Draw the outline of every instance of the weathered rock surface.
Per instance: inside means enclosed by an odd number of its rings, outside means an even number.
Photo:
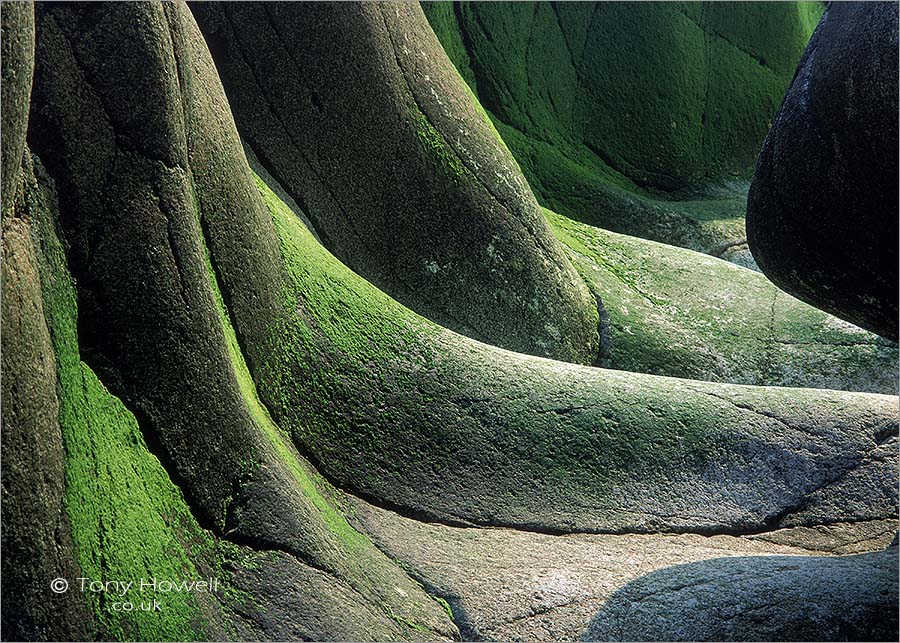
[[[803,555],[802,574],[825,570],[815,589],[829,604],[824,624],[841,609],[851,629],[820,631],[879,634],[880,623],[845,607],[879,605],[896,594],[830,594],[828,578],[869,574],[878,588],[887,567],[874,558],[823,559],[809,554],[866,552],[883,546],[896,526],[898,399],[888,395],[724,384],[594,368],[516,353],[465,337],[415,313],[343,265],[303,223],[303,211],[325,183],[298,188],[281,176],[291,207],[248,167],[222,86],[201,33],[184,3],[38,3],[35,68],[23,169],[11,169],[17,192],[3,214],[3,504],[3,572],[4,638],[149,640],[238,639],[436,640],[467,636],[575,639],[609,603],[611,618],[594,621],[628,626],[629,583],[664,567],[726,556]],[[419,9],[399,4],[295,10],[316,17],[296,30],[319,38],[367,35],[329,63],[355,62],[414,103],[446,146],[436,160],[417,156],[428,198],[517,210],[523,219],[491,210],[498,226],[538,220],[528,244],[511,234],[503,262],[519,261],[510,248],[531,247],[550,275],[575,275],[499,140],[469,149],[451,135],[478,109],[439,68],[434,75],[404,38],[423,31]],[[109,580],[218,577],[221,589],[206,595],[173,594],[165,599],[164,618],[152,612],[115,613],[99,595],[51,595],[47,583],[55,575]],[[383,166],[384,150],[353,142],[343,150],[372,150],[371,186],[412,179]],[[748,597],[751,572],[716,564],[693,575],[706,584],[729,578]],[[413,516],[479,528],[434,526],[346,499],[333,483]],[[343,183],[355,160],[327,149],[314,158]],[[662,629],[680,597],[669,593],[643,621]],[[483,168],[496,161],[505,173],[469,183],[473,159]],[[481,119],[459,140],[480,141],[495,135]],[[338,79],[383,100],[383,91],[346,74]],[[480,247],[459,248],[465,235],[444,244],[477,263]],[[291,97],[254,92],[286,111]],[[427,76],[448,93],[422,97]],[[330,97],[319,106],[345,110],[332,85]],[[447,597],[457,611],[451,616],[428,592]],[[758,557],[764,590],[775,576]],[[430,128],[414,155],[438,141]],[[665,570],[645,582],[672,587]],[[564,288],[551,296],[579,309]],[[14,133],[25,127],[22,112],[13,118]],[[689,632],[702,633],[699,622],[684,620]]]
[[[822,7],[814,3],[640,3],[529,3],[515,4],[422,2],[422,6],[445,50],[491,116],[543,205],[557,212],[592,225],[714,254],[746,239],[743,222],[746,187],[758,151]]]
[[[280,426],[290,431],[297,445],[333,480],[348,489],[415,513],[445,521],[535,528],[553,531],[685,531],[739,533],[787,525],[799,511],[804,517],[790,526],[890,517],[896,514],[896,472],[889,471],[897,441],[897,397],[821,390],[754,387],[685,380],[579,366],[509,352],[469,340],[416,316],[348,270],[318,244],[297,217],[260,181],[280,239],[285,272],[286,325],[275,334],[281,341],[254,375],[260,396]]]
[[[714,559],[666,568],[636,579],[607,600],[583,636],[584,641],[694,641],[707,640],[830,641],[895,641],[898,634],[898,555],[895,547],[887,551],[842,557],[765,556]]]
[[[570,534],[559,536],[506,529],[464,528],[419,522],[353,498],[354,522],[362,527],[388,555],[403,565],[433,593],[447,600],[464,637],[471,640],[527,641],[542,640],[683,640],[784,640],[792,624],[811,615],[818,619],[800,640],[837,640],[850,633],[875,635],[885,629],[864,629],[873,607],[882,611],[881,623],[896,621],[896,551],[865,557],[825,557],[824,552],[800,548],[789,538],[781,545],[731,536]],[[786,601],[781,611],[772,610],[759,620],[740,620],[740,611],[765,603],[767,589]],[[879,523],[881,535],[868,541],[865,551],[883,550],[890,542],[897,521]],[[832,544],[848,545],[859,538],[860,524],[833,529]],[[817,608],[801,601],[807,587],[811,603],[825,596]],[[763,592],[756,593],[751,579],[758,575]],[[847,593],[841,594],[841,574],[848,577]],[[687,579],[691,582],[678,584],[676,579]]]
[[[608,345],[600,365],[616,369],[695,379],[772,386],[796,386],[896,394],[898,386],[897,344],[832,316],[784,293],[760,274],[696,252],[602,230],[544,210],[556,236],[568,251],[573,264],[605,306]]]
[[[82,556],[79,565],[116,578],[175,575],[172,566],[222,567],[222,551],[238,558],[237,577],[251,550],[279,549],[290,560],[277,568],[277,577],[301,588],[292,594],[257,585],[259,600],[277,600],[284,613],[325,583],[342,589],[319,599],[322,621],[313,635],[319,636],[329,628],[329,615],[344,614],[331,638],[450,638],[456,631],[441,607],[338,515],[327,499],[330,488],[284,439],[258,401],[247,368],[257,354],[252,346],[243,357],[243,336],[265,337],[280,313],[280,260],[270,216],[260,201],[204,41],[185,5],[176,3],[38,5],[39,34],[29,142],[46,157],[59,192],[59,221],[44,221],[41,247],[53,248],[51,298],[54,302],[59,380],[70,401],[64,423],[79,448],[67,446],[67,506]],[[100,605],[94,624],[104,637],[157,639],[216,638],[234,624],[233,614],[217,617],[215,608],[185,604],[162,620],[142,615],[109,615]],[[110,506],[138,491],[131,479],[150,485],[146,511],[118,515]],[[313,633],[308,622],[281,622],[279,632]],[[259,637],[270,625],[258,619],[242,625]],[[209,610],[218,630],[205,631],[197,619]],[[109,395],[93,370],[78,360],[80,352],[121,400]],[[67,269],[77,279],[79,313]],[[167,470],[141,447],[146,441]],[[213,550],[208,556],[189,554],[197,547]],[[54,239],[58,225],[68,251]],[[199,540],[200,545],[179,543],[180,536]],[[109,461],[92,466],[89,459],[101,456]],[[167,547],[169,556],[152,555]]]
[[[2,400],[3,416],[2,449],[3,458],[2,485],[3,502],[2,571],[3,630],[6,640],[74,640],[86,637],[89,630],[84,624],[87,608],[73,595],[54,596],[49,590],[49,582],[57,577],[74,578],[77,569],[68,516],[65,510],[65,457],[60,429],[56,361],[43,305],[40,269],[30,222],[34,209],[43,206],[38,199],[30,158],[26,158],[27,181],[18,187],[17,196],[4,216],[2,235]]]
[[[423,633],[380,609],[336,574],[313,567],[287,551],[267,552],[236,544],[202,528],[159,460],[158,442],[142,433],[135,418],[78,357],[74,287],[67,272],[63,246],[56,236],[56,205],[52,184],[39,165],[34,172],[26,151],[26,181],[3,233],[3,358],[4,362],[3,499],[4,504],[3,563],[4,637],[10,640],[155,640],[295,638],[307,640],[362,639],[392,640],[423,637]],[[216,578],[220,585],[216,594],[157,594],[165,617],[147,612],[116,613],[98,594],[81,594],[76,578],[103,580]],[[390,588],[419,590],[380,571],[377,552],[369,570]],[[71,591],[59,595],[50,591],[50,579],[67,578]],[[365,552],[368,542],[345,525],[343,535]],[[120,597],[138,604],[149,596],[135,589]],[[332,512],[330,526],[340,530],[342,518]],[[313,498],[328,488],[306,490]]]
[[[436,322],[474,338],[516,351],[591,364],[598,352],[597,307],[546,226],[530,188],[489,121],[480,114],[416,4],[318,3],[297,4],[259,3],[199,3],[193,8],[209,43],[241,133],[260,161],[305,211],[325,245],[348,266],[399,301]]]
[[[764,274],[790,293],[838,316],[896,341],[898,334],[898,272],[897,249],[898,223],[898,81],[898,6],[894,3],[832,3],[814,34],[760,154],[748,201],[747,225],[750,248]]]
[[[12,205],[20,180],[20,168],[22,160],[27,126],[34,60],[34,14],[32,2],[9,2],[3,4],[0,13],[0,56],[2,60],[2,94],[0,101],[2,116],[2,181],[0,187],[2,194],[2,214],[5,218]]]

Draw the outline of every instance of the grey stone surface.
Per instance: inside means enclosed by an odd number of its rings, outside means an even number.
[[[473,338],[513,350],[582,363],[594,362],[599,346],[597,305],[550,233],[525,178],[488,121],[482,118],[416,3],[197,3],[193,8],[213,54],[241,134],[267,170],[301,206],[327,248],[352,269],[421,315]]]
[[[792,625],[808,615],[818,620],[808,628],[806,639],[837,640],[850,633],[875,636],[884,631],[867,619],[880,609],[888,621],[896,607],[896,551],[865,557],[828,557],[825,552],[807,549],[810,543],[801,535],[782,534],[784,545],[744,537],[685,534],[580,534],[554,535],[495,528],[465,528],[425,523],[352,499],[354,519],[389,556],[399,561],[433,593],[448,601],[465,639],[504,641],[637,640],[779,640],[778,635],[790,635]],[[830,542],[835,546],[861,539],[858,525],[843,525],[831,529]],[[783,611],[771,610],[760,623],[753,620],[754,610],[766,602],[768,590],[784,599]],[[883,550],[890,540],[890,531],[869,540],[863,551]],[[847,591],[842,593],[841,578],[848,577]],[[749,618],[741,621],[740,615],[746,608]]]
[[[22,161],[28,120],[29,102],[33,74],[35,34],[33,4],[29,2],[4,2],[0,11],[0,59],[2,63],[2,96],[0,100],[0,111],[2,115],[2,182],[0,186],[2,193],[2,214],[5,218],[13,203],[20,180],[20,168]]]

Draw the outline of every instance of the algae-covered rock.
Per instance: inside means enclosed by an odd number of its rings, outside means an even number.
[[[774,386],[796,386],[897,394],[898,379],[896,344],[834,317],[784,293],[761,274],[689,250],[609,232],[545,211],[554,233],[569,252],[573,264],[605,306],[608,347],[601,363],[604,367],[694,379]]]
[[[53,595],[49,583],[55,578],[75,578],[77,569],[69,519],[65,509],[66,467],[60,423],[60,404],[57,392],[57,364],[43,303],[39,257],[30,219],[40,214],[33,210],[44,205],[37,202],[30,158],[26,159],[28,182],[17,186],[18,198],[4,214],[2,236],[2,397],[3,419],[2,444],[3,463],[2,598],[4,606],[2,625],[6,640],[72,640],[86,638],[90,628],[85,622],[87,608],[73,595]]]
[[[125,402],[106,412],[121,417],[126,407],[132,431],[139,426],[184,493],[194,519],[219,538],[250,549],[277,549],[301,564],[280,567],[279,578],[304,577],[312,566],[328,577],[323,583],[349,587],[356,606],[344,611],[340,593],[321,598],[323,621],[317,632],[328,632],[330,613],[367,614],[372,618],[347,619],[326,638],[447,638],[456,632],[441,607],[346,522],[328,500],[329,487],[286,441],[259,402],[247,366],[266,345],[281,313],[280,258],[271,220],[255,188],[203,39],[183,3],[39,5],[39,36],[29,142],[44,155],[59,192],[60,228],[68,249],[68,266],[78,284],[78,348],[100,377]],[[243,581],[263,599],[279,589],[263,589],[244,574]],[[247,636],[254,639],[267,627],[258,622]],[[243,356],[244,337],[258,339]],[[298,622],[295,636],[312,631]],[[174,630],[162,638],[185,638]],[[308,601],[311,585],[299,593]]]
[[[67,270],[64,245],[56,235],[56,200],[51,181],[26,152],[26,181],[12,218],[4,231],[4,302],[3,561],[4,638],[15,640],[257,640],[268,637],[313,640],[341,638],[404,639],[421,635],[351,589],[346,581],[314,567],[287,552],[267,552],[234,543],[202,527],[157,456],[163,456],[152,433],[145,436],[133,414],[108,390],[78,354],[76,291]],[[81,579],[133,583],[116,596],[117,602],[144,606],[156,599],[160,609],[115,610],[108,594],[81,591]],[[193,582],[215,580],[213,593],[155,592],[139,589],[141,579]],[[50,581],[56,577],[69,581],[69,592],[52,593]]]
[[[517,351],[584,363],[597,359],[597,306],[549,232],[527,183],[487,119],[481,117],[416,4],[342,3],[198,3],[194,9],[214,56],[240,132],[263,165],[305,211],[325,245],[348,266],[403,303],[436,322],[477,339]]]
[[[543,205],[569,217],[616,231],[718,254],[722,247],[743,241],[743,201],[756,155],[822,7],[817,3],[601,3],[427,3],[421,4],[444,48],[495,122]]]
[[[29,25],[4,2],[4,131],[27,132],[27,145],[3,149],[3,638],[30,640],[404,640],[577,638],[589,626],[597,637],[639,636],[635,623],[666,634],[742,638],[795,632],[784,624],[806,597],[817,602],[808,631],[825,636],[881,636],[896,589],[880,592],[890,569],[885,557],[820,557],[878,550],[896,528],[898,399],[882,394],[690,380],[682,377],[888,390],[897,348],[781,294],[758,275],[691,252],[592,228],[540,209],[497,130],[453,70],[415,4],[199,6],[204,34],[183,2],[35,4],[34,82],[9,82],[20,98],[7,99],[7,65],[27,58],[28,41],[6,36]],[[610,137],[611,151],[635,176],[603,174],[605,193],[656,212],[689,211],[712,221],[722,200],[667,201],[648,184],[730,172],[739,146],[719,141],[703,160],[686,152],[691,137],[657,130],[655,120],[647,130],[667,151],[645,157]],[[793,36],[766,43],[751,38],[724,12],[698,4],[656,8],[677,27],[665,34],[649,8],[634,11],[666,45],[697,29],[727,40],[762,67],[787,68]],[[159,612],[115,610],[108,595],[76,591],[79,577],[108,581],[217,579],[213,592],[166,594]],[[583,8],[528,4],[536,25],[553,14],[564,37],[607,31],[576,19]],[[501,348],[592,361],[669,376],[590,367]],[[723,583],[729,586],[683,619],[684,605]],[[570,54],[529,37],[527,56]],[[795,22],[782,20],[761,32],[793,35]],[[473,51],[462,36],[446,46],[454,57]],[[539,91],[529,119],[557,100]],[[680,83],[690,87],[686,58],[673,62]],[[674,113],[688,92],[658,99]],[[50,591],[53,577],[69,579],[69,593]],[[568,155],[565,137],[540,143]],[[654,104],[637,82],[629,99]],[[483,26],[499,42],[505,20]],[[140,603],[147,594],[130,588],[123,597]],[[470,7],[441,15],[457,24]],[[30,102],[28,119],[7,104]],[[771,17],[802,15],[784,4]],[[764,630],[751,618],[757,611],[770,617]],[[654,608],[632,619],[634,603]],[[663,594],[643,603],[643,587]],[[494,118],[509,142],[515,131]],[[849,591],[832,591],[843,575]]]
[[[765,274],[787,291],[842,318],[894,340],[898,337],[898,267],[897,254],[898,216],[898,151],[895,143],[898,136],[898,6],[894,3],[852,3],[832,3],[814,34],[760,154],[748,201],[747,226],[751,251]]]
[[[888,470],[897,430],[897,398],[892,396],[806,389],[752,387],[685,380],[579,366],[513,353],[472,341],[418,317],[352,273],[318,244],[296,216],[260,181],[279,235],[285,274],[283,299],[287,314],[279,345],[254,375],[260,395],[277,421],[330,478],[345,488],[415,513],[444,521],[525,527],[556,531],[686,531],[739,533],[778,526],[889,518],[895,514],[895,474]]]

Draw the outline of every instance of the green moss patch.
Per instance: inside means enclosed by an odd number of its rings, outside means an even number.
[[[747,182],[759,149],[823,7],[822,3],[753,3],[676,2],[622,3],[460,3],[426,2],[421,6],[446,52],[493,119],[543,205],[568,216],[609,229],[711,253],[744,237],[742,222]]]
[[[563,531],[674,530],[739,530],[762,526],[769,517],[808,492],[819,466],[837,472],[848,450],[822,457],[789,445],[810,442],[809,425],[853,449],[870,439],[864,426],[888,404],[884,397],[795,389],[757,389],[576,366],[505,351],[463,338],[423,320],[354,274],[320,246],[297,217],[260,181],[259,188],[273,216],[285,269],[284,304],[287,318],[277,346],[255,378],[260,396],[276,421],[328,476],[346,489],[432,518]],[[605,264],[624,293],[637,298],[651,292],[657,306],[675,298],[611,256]],[[723,308],[702,321],[713,335],[716,324],[727,334],[727,314]],[[855,420],[836,426],[829,419],[836,405]]]
[[[65,253],[47,216],[36,222],[45,313],[57,358],[60,423],[66,456],[66,508],[70,519],[78,564],[84,578],[102,581],[134,581],[136,586],[119,598],[103,593],[84,592],[84,597],[93,609],[101,635],[117,640],[201,640],[209,637],[208,625],[197,599],[198,595],[190,592],[150,593],[138,590],[140,579],[197,580],[203,577],[187,552],[188,543],[204,543],[211,538],[196,524],[179,489],[172,483],[160,462],[150,453],[135,418],[119,399],[109,393],[94,373],[80,358],[77,335],[77,311],[75,290],[66,267]],[[132,602],[135,611],[115,611],[113,601]],[[146,611],[137,606],[150,606],[158,598],[162,611]],[[70,591],[80,591],[77,580],[70,579]]]

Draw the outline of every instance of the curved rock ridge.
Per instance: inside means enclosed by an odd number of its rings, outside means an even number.
[[[414,514],[448,522],[511,526],[555,532],[695,531],[702,533],[744,533],[788,525],[893,517],[896,492],[892,456],[896,446],[898,403],[894,396],[805,389],[753,387],[676,379],[580,366],[509,352],[464,338],[415,315],[348,270],[318,244],[296,216],[260,180],[259,185],[272,212],[284,262],[286,325],[275,333],[280,342],[254,375],[260,395],[275,419],[330,478],[345,488]]]
[[[56,253],[46,261],[54,310],[48,313],[59,362],[59,387],[74,396],[62,429],[81,445],[77,458],[66,447],[67,507],[83,571],[97,575],[121,572],[123,578],[184,573],[176,567],[216,565],[241,597],[236,605],[231,591],[212,600],[226,603],[225,615],[217,618],[215,606],[185,604],[182,617],[112,616],[99,605],[92,626],[109,638],[177,639],[239,636],[201,627],[207,610],[213,623],[252,639],[263,637],[379,639],[453,638],[457,631],[442,608],[348,523],[328,499],[335,493],[296,452],[260,404],[248,371],[258,349],[242,351],[243,337],[263,334],[283,310],[279,299],[280,257],[271,219],[256,191],[209,54],[189,11],[183,3],[37,5],[37,59],[28,141],[42,155],[58,189],[59,215],[43,222],[41,247]],[[147,513],[115,513],[108,506],[128,494],[96,471],[118,480],[140,479],[159,504],[136,505]],[[157,538],[169,556],[142,551],[145,538]],[[78,286],[76,304],[67,269]],[[57,228],[64,237],[53,244]]]
[[[724,250],[746,242],[743,221],[747,184],[758,151],[822,8],[818,3],[640,3],[530,3],[426,2],[421,5],[448,55],[483,104],[518,161],[542,205],[567,216],[600,227],[721,256]]]
[[[305,211],[325,245],[348,266],[398,300],[428,318],[471,337],[516,351],[583,363],[595,362],[599,346],[597,305],[550,233],[525,179],[487,119],[481,117],[417,5],[409,3],[308,3],[297,5],[274,3],[198,3],[194,9],[214,56],[241,134],[264,166]]]
[[[820,359],[817,384],[880,388],[888,377],[865,368],[896,369],[896,348],[764,287],[762,276],[683,250],[608,233],[541,210],[499,136],[445,59],[417,6],[408,4],[199,6],[206,38],[184,2],[34,4],[3,6],[2,367],[3,637],[20,640],[398,640],[634,638],[799,637],[797,621],[814,636],[879,638],[896,622],[896,549],[881,552],[897,527],[898,397],[884,394],[727,383],[670,377],[675,374],[787,383],[814,379],[808,359]],[[435,229],[455,231],[439,248],[486,282],[443,292],[445,307],[428,319],[360,275],[326,247],[340,237],[363,244],[355,225],[365,220],[366,241],[389,250],[394,236],[416,266],[415,225],[431,202],[459,208],[434,212]],[[213,591],[167,594],[161,612],[117,612],[107,596],[71,587],[80,576],[102,581],[217,579]],[[629,359],[628,368],[683,369],[664,376],[593,367],[489,345],[441,325],[447,310],[463,312],[505,341],[575,361]],[[264,83],[247,85],[245,110],[268,104],[259,121],[236,127],[219,73],[240,81],[254,67]],[[682,328],[685,345],[707,346],[722,359],[658,361],[667,340],[674,355]],[[752,349],[728,350],[729,337],[758,331],[766,359],[742,371]],[[254,32],[276,39],[278,55],[229,57],[233,47],[260,52],[272,42],[247,43]],[[662,300],[677,297],[692,317],[710,317],[708,325],[688,323]],[[860,340],[833,357],[824,343]],[[70,592],[52,592],[52,578],[70,579]],[[492,229],[487,262],[477,239]],[[395,209],[380,199],[396,193],[407,200]],[[341,94],[372,99],[347,108]],[[122,599],[146,601],[136,587]],[[366,219],[365,201],[382,208]],[[690,299],[688,282],[706,292]]]
[[[794,386],[897,394],[898,385],[898,354],[896,344],[817,309],[786,294],[759,273],[692,251],[607,231],[544,210],[552,229],[567,251],[574,266],[603,303],[608,325],[608,347],[601,363],[603,367],[693,379],[771,386]]]
[[[51,604],[47,600],[46,582],[57,577],[75,578],[77,574],[70,521],[65,507],[66,461],[61,432],[61,405],[56,389],[58,376],[56,359],[42,295],[40,248],[36,247],[31,220],[35,215],[34,191],[23,186],[20,179],[2,220],[2,392],[3,422],[2,443],[3,465],[2,480],[4,519],[2,534],[2,600],[4,605],[2,624],[5,636],[22,640],[66,640],[87,639],[89,629],[83,625],[88,612],[74,595],[62,596]],[[34,182],[29,153],[26,157],[27,176]],[[4,29],[4,39],[13,35]]]
[[[421,632],[364,595],[344,579],[290,552],[235,543],[237,535],[203,527],[158,456],[166,461],[155,436],[140,427],[134,415],[107,389],[78,353],[76,290],[67,269],[64,244],[57,236],[56,196],[50,179],[26,149],[25,180],[3,233],[4,487],[3,574],[4,636],[12,640],[149,640],[372,639],[389,640],[422,638]],[[215,592],[150,594],[134,586],[116,595],[118,600],[149,605],[148,596],[159,599],[160,612],[116,612],[101,594],[80,591],[78,579],[124,582],[153,578],[176,582],[215,579]],[[379,559],[365,539],[340,521],[332,508],[330,523],[368,559],[369,573],[390,587],[398,578],[379,573]],[[335,493],[317,479],[305,491],[328,514],[320,494]],[[50,595],[47,583],[53,578],[68,579],[70,592]],[[395,588],[417,587],[400,582]]]
[[[860,3],[832,3],[813,36],[759,157],[748,201],[747,226],[751,250],[765,274],[786,291],[840,317],[896,341],[898,336],[898,263],[897,259],[898,213],[897,175],[900,170],[896,141],[898,137],[898,6],[888,2]]]

